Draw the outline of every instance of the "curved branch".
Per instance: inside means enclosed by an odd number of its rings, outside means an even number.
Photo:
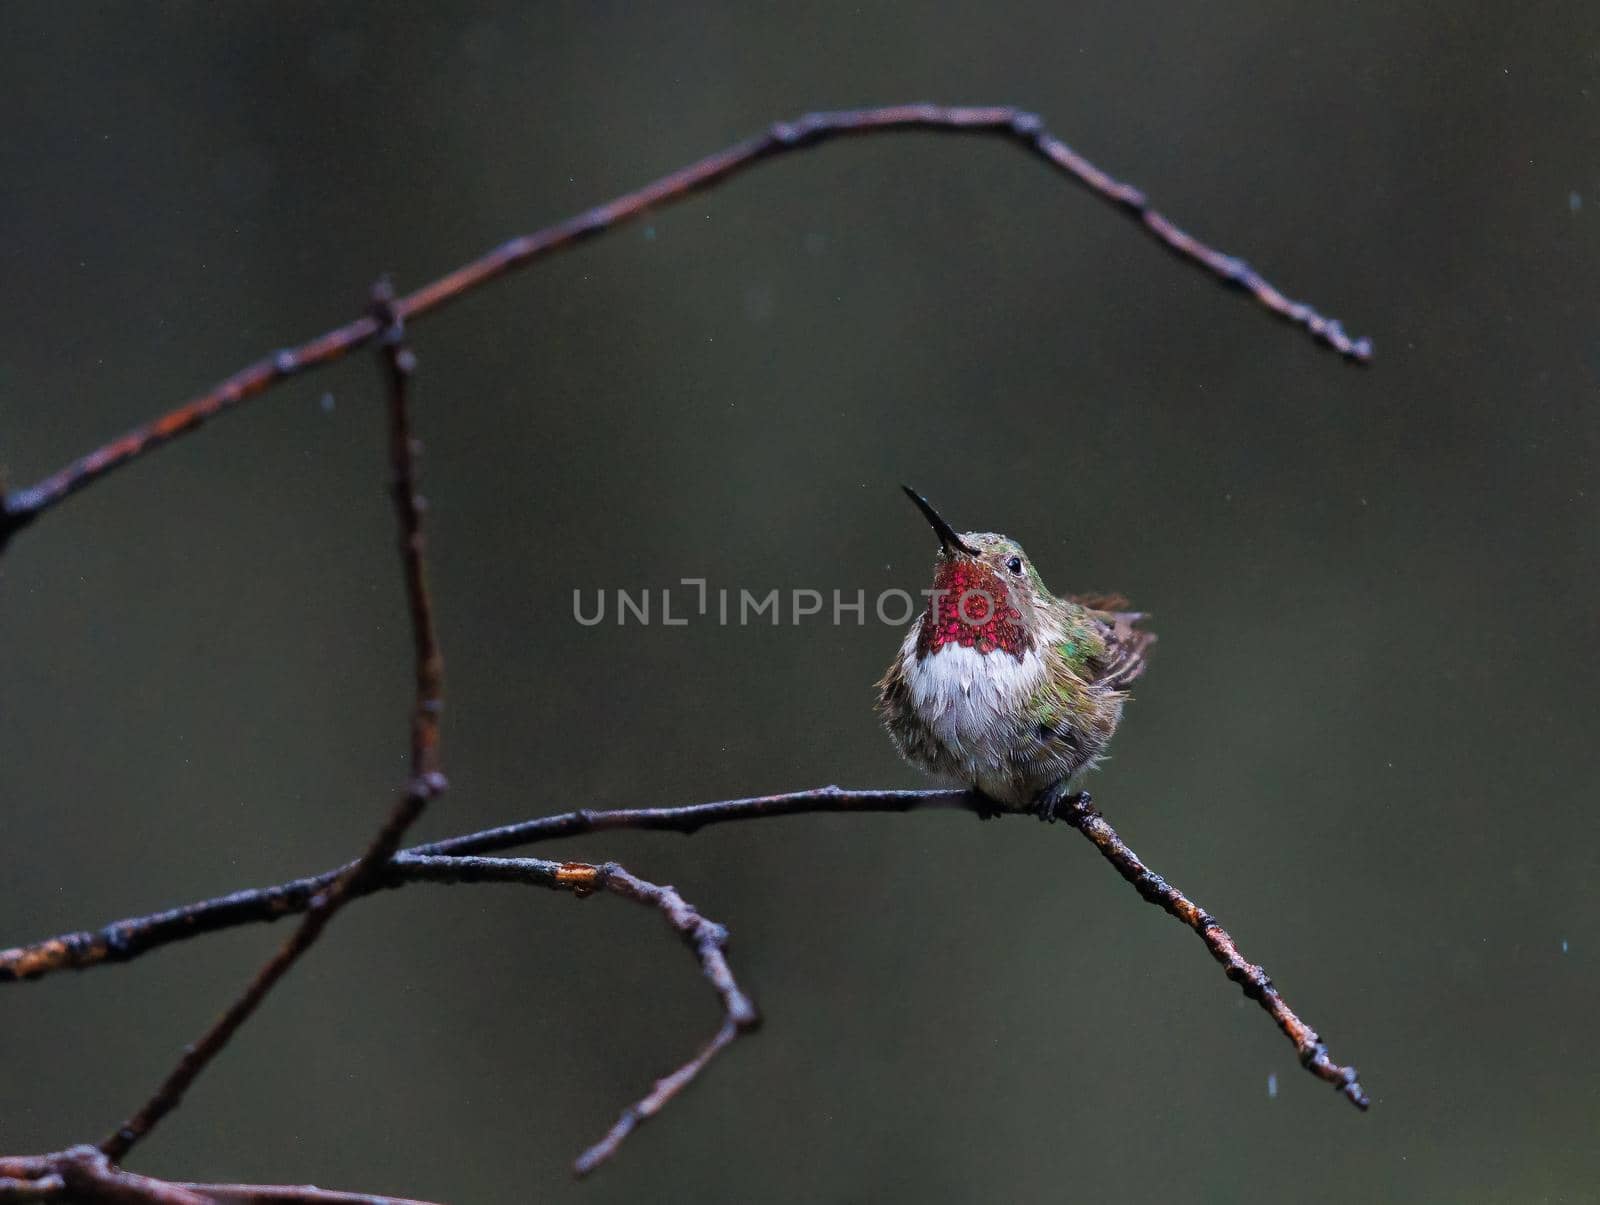
[[[670,925],[694,948],[704,973],[722,1001],[725,1018],[712,1038],[692,1058],[655,1083],[650,1093],[625,1109],[604,1137],[579,1156],[573,1167],[578,1176],[586,1175],[611,1158],[637,1126],[650,1119],[693,1082],[710,1061],[737,1037],[756,1028],[761,1023],[757,1009],[735,979],[726,960],[727,929],[704,917],[673,888],[639,879],[613,861],[599,865],[531,859],[410,855],[395,859],[395,871],[404,881],[461,882],[515,882],[571,891],[581,899],[602,889],[661,911]]]
[[[1224,284],[1247,292],[1270,313],[1303,328],[1312,338],[1351,361],[1365,363],[1373,353],[1370,339],[1350,337],[1338,321],[1324,316],[1308,303],[1293,301],[1241,259],[1226,254],[1189,235],[1153,207],[1143,192],[1106,174],[1048,131],[1037,115],[1006,106],[969,107],[911,104],[870,109],[808,114],[792,122],[778,122],[764,132],[663,177],[641,188],[529,235],[512,240],[395,302],[395,314],[401,321],[412,321],[512,270],[606,232],[653,209],[677,201],[767,159],[843,136],[914,130],[981,134],[1005,139],[1038,156],[1135,221],[1156,241]],[[10,536],[45,511],[99,478],[294,376],[338,360],[379,335],[385,322],[371,313],[252,364],[175,409],[76,460],[31,487],[15,491],[0,502],[0,551]]]

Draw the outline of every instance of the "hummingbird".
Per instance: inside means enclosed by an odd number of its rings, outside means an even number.
[[[970,785],[995,805],[984,818],[1003,812],[1033,812],[1050,821],[1076,775],[1095,767],[1120,720],[1129,685],[1142,675],[1155,634],[1137,629],[1145,614],[1127,610],[1120,596],[1054,596],[1020,545],[1002,534],[979,532],[957,533],[920,494],[902,485],[940,539],[927,608],[908,633],[878,688],[878,710],[898,751],[913,764]]]

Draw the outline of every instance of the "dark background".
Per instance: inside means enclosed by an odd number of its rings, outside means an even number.
[[[958,523],[1019,537],[1058,589],[1118,588],[1155,613],[1162,643],[1094,791],[1138,852],[1216,912],[1374,1093],[1365,1117],[1299,1070],[1290,1047],[1179,926],[1145,905],[1070,831],[956,815],[823,817],[547,846],[670,882],[734,931],[733,959],[768,1019],[589,1184],[569,1185],[568,1161],[716,1025],[714,1000],[660,920],[624,904],[501,887],[411,889],[352,907],[132,1162],[160,1175],[305,1181],[449,1200],[1584,1202],[1600,1199],[1595,686],[1600,20],[1593,3],[1199,4],[1122,0],[1022,7],[497,5],[5,6],[0,27],[0,458],[21,485],[258,357],[353,316],[380,271],[410,289],[478,253],[805,109],[915,100],[1021,104],[1188,227],[1377,341],[1374,366],[1356,369],[1160,250],[1123,219],[1008,145],[921,135],[853,141],[786,158],[471,297],[415,329],[439,611],[449,664],[448,795],[420,828],[428,838],[571,807],[678,803],[821,784],[919,785],[873,721],[870,689],[900,637],[884,625],[578,627],[572,590],[661,588],[689,576],[733,589],[921,589],[934,545],[894,486],[914,482]],[[0,945],[336,864],[366,841],[403,778],[409,647],[387,506],[379,377],[369,353],[293,383],[77,497],[15,540],[0,567]],[[22,1153],[98,1137],[135,1104],[287,930],[243,929],[112,968],[0,990],[0,1149]]]

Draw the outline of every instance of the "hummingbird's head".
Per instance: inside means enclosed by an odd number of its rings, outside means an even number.
[[[1044,607],[1052,599],[1019,544],[1000,534],[971,532],[958,535],[924,498],[908,487],[902,487],[936,532],[941,546],[935,560],[933,586],[919,633],[918,654],[924,657],[949,645],[971,648],[984,655],[999,651],[1021,659],[1035,643],[1035,635],[1044,618]]]

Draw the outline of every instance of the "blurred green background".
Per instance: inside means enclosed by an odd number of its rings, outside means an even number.
[[[961,527],[1008,531],[1058,589],[1120,589],[1155,615],[1161,642],[1094,792],[1137,851],[1217,914],[1374,1093],[1365,1117],[1299,1070],[1290,1047],[1179,926],[1143,904],[1073,832],[953,814],[807,819],[545,846],[672,883],[734,933],[733,959],[768,1020],[589,1183],[570,1183],[568,1161],[716,1025],[715,1000],[661,922],[633,907],[506,887],[408,889],[351,909],[131,1164],[167,1176],[307,1181],[444,1200],[1580,1202],[1600,1199],[1595,671],[1600,355],[1600,14],[1591,3],[1203,4],[1123,1],[1029,6],[6,5],[0,18],[0,459],[20,485],[257,358],[355,315],[379,272],[410,289],[477,254],[806,109],[926,99],[1022,105],[1177,220],[1377,341],[1374,366],[1356,369],[1164,253],[1122,218],[1008,145],[921,135],[852,141],[789,157],[468,298],[414,330],[437,594],[450,677],[445,761],[455,788],[420,827],[426,838],[579,806],[662,805],[815,785],[918,786],[872,718],[872,689],[900,632],[867,625],[579,627],[571,592],[708,579],[714,588],[921,589],[934,543],[895,485],[915,483]],[[16,539],[0,564],[0,945],[336,864],[368,838],[404,775],[409,649],[387,505],[379,375],[367,353],[292,384],[86,492]],[[287,930],[241,929],[113,968],[0,989],[0,1149],[20,1153],[98,1137],[125,1115]]]

